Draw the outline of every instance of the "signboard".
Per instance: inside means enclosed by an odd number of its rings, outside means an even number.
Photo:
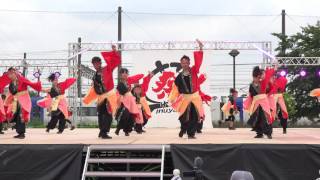
[[[180,65],[180,58],[184,55],[190,56],[191,62],[191,66],[194,64],[193,51],[187,50],[188,51],[178,50],[169,50],[153,51],[147,50],[149,51],[127,51],[123,53],[123,60],[125,64],[130,64],[129,69],[129,75],[141,74],[142,73],[146,75],[150,72],[154,72],[154,75],[150,81],[149,88],[146,94],[150,107],[152,111],[152,117],[149,121],[147,125],[149,127],[179,127],[178,114],[170,106],[168,102],[168,96],[175,78],[181,70]],[[209,74],[211,61],[213,60],[213,51],[204,51],[204,56],[203,63],[201,67],[199,75],[202,74]],[[204,123],[204,127],[212,127],[210,107],[208,105],[204,104],[206,119]],[[209,91],[210,87],[210,77],[207,77],[207,79],[201,86],[201,90],[208,95],[212,96]]]

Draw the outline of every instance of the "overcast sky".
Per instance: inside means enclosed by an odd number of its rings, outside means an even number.
[[[299,26],[303,26],[307,24],[314,24],[320,17],[319,11],[320,1],[316,0],[227,0],[220,1],[216,0],[156,0],[107,0],[30,0],[26,1],[20,0],[0,0],[0,24],[0,57],[15,56],[24,52],[60,50],[66,50],[68,42],[76,41],[77,37],[82,37],[84,42],[91,42],[117,40],[117,17],[115,12],[120,4],[123,8],[123,40],[127,41],[132,40],[137,41],[193,40],[197,38],[208,40],[230,40],[234,41],[255,40],[277,41],[269,33],[281,31],[281,10],[286,9],[287,15],[287,33],[291,34],[299,30]],[[69,14],[60,12],[76,11],[102,11],[107,13],[73,13]],[[50,11],[40,13],[3,11],[4,10],[19,10]],[[214,16],[216,15],[266,15],[264,16]],[[155,13],[157,14],[139,14],[132,12]],[[160,15],[156,13],[166,13],[169,15]],[[55,55],[61,55],[64,53],[60,52]]]

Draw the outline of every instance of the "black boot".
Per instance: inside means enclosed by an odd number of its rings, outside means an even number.
[[[286,128],[283,128],[283,134],[287,134],[287,132]]]
[[[19,139],[24,139],[25,138],[25,134],[23,133],[21,134],[19,134],[15,136],[13,137]]]
[[[101,130],[98,135],[99,138],[102,137],[103,133]]]
[[[4,134],[3,130],[2,132],[3,128],[3,123],[0,123],[0,134]]]
[[[3,123],[0,123],[0,134],[4,134],[3,130],[2,132],[3,128]]]
[[[182,138],[184,134],[184,131],[182,130],[180,130],[179,135],[180,138]]]
[[[263,134],[258,134],[253,138],[263,138]]]
[[[120,129],[118,127],[115,132],[116,135],[120,135],[119,134]]]

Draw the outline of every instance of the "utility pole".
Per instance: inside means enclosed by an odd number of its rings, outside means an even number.
[[[120,5],[118,8],[118,42],[122,41],[122,8]],[[120,80],[120,70],[122,66],[122,60],[120,64],[118,67],[118,83]],[[118,47],[120,58],[122,54],[122,45],[120,44],[118,44]]]
[[[78,57],[78,62],[77,66],[78,72],[77,83],[78,93],[78,97],[81,98],[82,96],[81,81],[81,68],[80,70],[81,66],[81,54],[79,53],[77,59]],[[82,52],[81,51],[81,37],[78,37],[78,45],[77,52]]]
[[[27,68],[26,55],[27,57],[26,51],[23,56],[23,61],[22,62],[23,68],[23,72],[22,73],[25,78],[27,72]]]
[[[78,113],[80,118],[80,122],[82,122],[82,84],[81,77],[82,79],[81,72],[81,53],[78,52],[81,52],[81,37],[78,37],[78,43],[77,52],[79,53],[77,59],[78,59],[77,62],[78,63],[77,66],[77,88],[78,94],[76,100],[77,98],[77,104],[79,100],[79,109],[77,113]]]
[[[282,32],[281,32],[283,37],[285,37],[286,33],[285,28],[285,19],[286,13],[284,9],[283,9],[281,13],[282,19]],[[285,54],[285,51],[286,49],[284,45],[282,45],[281,52],[282,56],[286,55]]]

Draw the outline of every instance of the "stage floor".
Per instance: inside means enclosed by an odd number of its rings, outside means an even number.
[[[252,144],[252,143],[275,144],[320,144],[320,128],[288,128],[288,134],[282,134],[282,129],[274,128],[273,139],[267,139],[266,137],[262,139],[253,139],[255,133],[246,128],[239,128],[232,131],[222,128],[204,129],[202,134],[196,134],[197,139],[187,139],[186,135],[182,138],[178,137],[179,128],[146,128],[146,133],[140,135],[134,132],[127,138],[122,132],[117,137],[114,133],[114,129],[111,130],[113,139],[100,139],[97,137],[98,133],[98,129],[93,129],[79,128],[72,131],[66,129],[63,134],[56,134],[57,130],[51,130],[50,133],[46,133],[44,129],[35,129],[27,129],[26,138],[22,140],[20,139],[14,139],[13,136],[16,135],[15,131],[9,130],[2,135],[0,135],[0,144],[87,144],[85,145],[92,144],[209,144],[236,144],[247,143]]]

